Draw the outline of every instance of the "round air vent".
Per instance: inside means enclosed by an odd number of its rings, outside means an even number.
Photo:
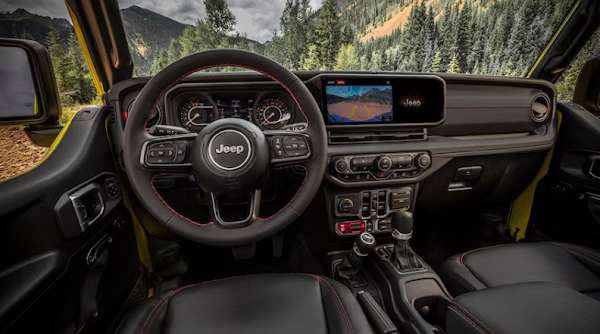
[[[548,115],[549,115],[551,110],[551,106],[550,101],[547,96],[543,95],[537,95],[534,99],[531,108],[531,113],[532,119],[536,122],[542,122],[547,119]]]

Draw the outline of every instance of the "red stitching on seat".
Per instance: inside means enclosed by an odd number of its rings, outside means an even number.
[[[546,243],[551,244],[561,248],[568,251],[571,251],[578,254],[588,258],[589,259],[596,262],[600,263],[600,258],[586,252],[567,245],[565,245],[558,243],[552,242],[548,242]]]
[[[321,277],[317,275],[307,274],[300,274],[303,275],[313,277],[319,281],[319,283],[324,284],[327,290],[332,297],[340,314],[348,332],[355,333],[355,332],[349,317],[342,302],[334,288],[327,281]]]
[[[453,304],[457,306],[463,311],[476,321],[488,331],[494,334],[496,334],[480,320],[468,311],[462,306],[456,302],[454,301],[453,300],[451,304]]]
[[[139,333],[142,334],[147,334],[152,326],[154,320],[163,308],[174,295],[185,289],[209,283],[243,277],[256,276],[254,275],[247,275],[245,276],[236,276],[202,282],[185,286],[175,290],[160,299],[160,301],[156,304],[148,315]],[[338,311],[341,315],[347,330],[350,334],[350,329],[355,333],[349,318],[344,307],[335,290],[328,282],[318,275],[306,274],[297,274],[295,275],[308,276],[317,280],[320,284],[324,283],[326,284],[326,288],[336,304]],[[344,315],[340,309],[340,304],[344,311]],[[330,289],[331,288],[335,294],[335,296]],[[350,327],[348,328],[348,322]]]
[[[204,223],[200,223],[193,221],[186,217],[180,214],[171,207],[161,196],[156,189],[154,185],[154,181],[156,177],[167,175],[189,175],[191,174],[173,173],[159,173],[161,174],[156,174],[151,180],[151,184],[152,188],[157,196],[164,204],[169,209],[175,214],[181,218],[195,225],[202,226],[207,226],[212,224],[214,222]]]
[[[468,254],[483,250],[494,248],[498,247],[505,246],[504,244],[500,245],[497,245],[485,247],[473,250],[468,251],[460,255],[459,260],[458,259],[459,264],[468,269],[464,263],[463,262],[464,257]]]
[[[483,334],[487,334],[483,331],[477,326],[472,322],[467,319],[466,317],[461,314],[456,310],[453,308],[449,306],[448,309],[451,310],[458,315],[464,320],[468,323],[479,332]]]
[[[146,319],[144,325],[140,331],[140,334],[147,334],[151,327],[156,316],[174,295],[185,289],[192,287],[199,286],[205,284],[214,282],[221,281],[242,277],[243,276],[234,276],[231,277],[220,279],[211,280],[190,285],[185,286],[173,291],[167,295],[162,298],[154,307]],[[144,333],[144,328],[147,330]],[[151,315],[153,317],[150,319]],[[151,321],[148,323],[149,319]]]

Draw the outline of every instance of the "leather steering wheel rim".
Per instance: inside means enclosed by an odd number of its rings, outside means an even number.
[[[319,107],[313,96],[305,85],[295,74],[271,59],[248,51],[220,49],[201,52],[183,58],[168,66],[150,80],[141,91],[128,116],[124,134],[124,162],[128,177],[133,189],[141,202],[155,220],[177,234],[194,241],[212,245],[227,246],[251,243],[273,235],[293,222],[308,206],[316,194],[322,181],[327,163],[327,136],[324,121]],[[259,72],[277,82],[291,95],[306,119],[307,126],[303,132],[309,136],[312,143],[312,156],[300,165],[306,172],[304,181],[296,194],[288,204],[273,216],[266,218],[259,218],[250,225],[239,228],[226,229],[213,222],[196,222],[178,213],[164,201],[154,187],[153,181],[156,176],[167,174],[157,172],[144,166],[140,161],[140,153],[144,144],[148,141],[157,138],[147,133],[146,124],[149,115],[166,93],[176,84],[191,74],[204,69],[223,66],[240,67]]]

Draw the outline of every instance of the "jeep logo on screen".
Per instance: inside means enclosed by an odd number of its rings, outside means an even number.
[[[251,143],[245,135],[239,131],[231,129],[227,129],[220,132],[213,136],[208,145],[208,155],[211,162],[220,169],[227,170],[235,170],[244,166],[249,160],[251,156]]]
[[[233,153],[240,154],[244,151],[244,146],[240,145],[236,146],[226,146],[222,144],[214,151],[218,154],[226,153],[225,154],[229,153]]]

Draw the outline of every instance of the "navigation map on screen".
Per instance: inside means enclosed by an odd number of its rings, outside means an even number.
[[[392,85],[335,85],[326,85],[326,95],[328,119],[328,124],[343,123],[358,123],[377,122],[386,123],[393,122],[393,108]]]

